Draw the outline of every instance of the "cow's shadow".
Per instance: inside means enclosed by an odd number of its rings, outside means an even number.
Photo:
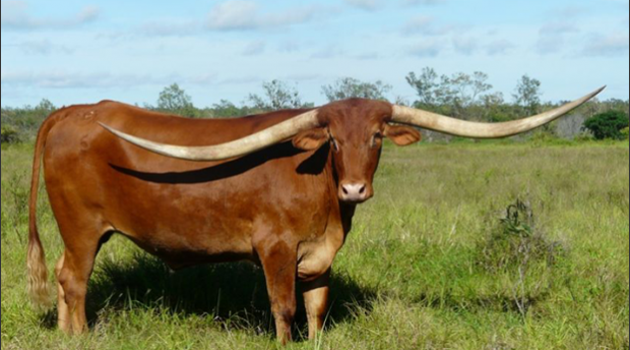
[[[157,309],[185,316],[192,315],[210,317],[221,326],[230,329],[243,329],[270,336],[274,334],[273,318],[271,314],[263,270],[252,263],[230,263],[209,265],[190,268],[175,272],[170,271],[160,260],[144,253],[136,253],[131,261],[119,263],[111,261],[103,261],[99,263],[89,285],[87,300],[87,308],[88,318],[92,327],[99,319],[99,315],[121,310],[148,309]],[[376,295],[375,291],[361,287],[348,278],[332,272],[330,289],[330,305],[325,326],[330,329],[341,323],[351,322],[358,309],[369,312]],[[307,332],[306,317],[302,299],[298,288],[298,311],[296,317],[295,338],[303,340]],[[43,316],[43,324],[49,327],[55,327],[56,317],[55,310]]]

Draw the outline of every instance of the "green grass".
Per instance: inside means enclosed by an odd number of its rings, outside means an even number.
[[[629,304],[629,155],[627,143],[556,144],[550,147],[540,143],[508,144],[500,143],[423,145],[406,148],[386,147],[375,183],[376,197],[358,209],[354,228],[333,266],[332,306],[323,336],[313,343],[299,339],[306,331],[304,311],[299,312],[296,333],[299,341],[286,347],[292,349],[628,349]],[[89,317],[92,321],[90,334],[72,339],[55,331],[55,310],[41,314],[31,309],[26,295],[25,257],[27,230],[27,200],[32,152],[30,144],[2,147],[2,316],[1,329],[3,349],[266,349],[279,347],[275,341],[261,269],[249,264],[225,264],[196,268],[172,274],[159,262],[143,253],[123,238],[115,238],[101,251],[88,293]],[[45,194],[39,202],[39,222],[50,269],[63,247]],[[529,202],[535,218],[528,232],[499,224],[507,206],[519,199]]]

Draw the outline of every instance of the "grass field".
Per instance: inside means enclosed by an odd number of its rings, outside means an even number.
[[[629,349],[629,156],[628,143],[545,146],[530,144],[467,144],[421,145],[408,148],[387,147],[375,183],[376,197],[358,209],[354,228],[333,266],[332,305],[323,337],[312,343],[299,338],[306,330],[304,311],[299,311],[295,342],[288,349]],[[71,339],[55,331],[55,310],[39,314],[30,307],[26,291],[27,198],[33,146],[19,145],[2,149],[2,321],[2,349],[269,349],[277,348],[261,269],[246,263],[201,267],[172,274],[158,261],[146,255],[122,238],[115,238],[101,251],[88,293],[91,333]],[[39,224],[51,271],[63,248],[45,195],[40,196]],[[519,220],[503,220],[507,207],[519,199],[530,205],[521,207]]]

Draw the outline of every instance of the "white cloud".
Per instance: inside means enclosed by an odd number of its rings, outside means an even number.
[[[352,6],[365,10],[369,11],[373,11],[377,9],[380,5],[380,1],[376,0],[344,0],[346,3]]]
[[[318,74],[300,73],[294,73],[292,74],[286,75],[283,79],[285,80],[299,82],[304,82],[316,80],[320,79],[322,77]]]
[[[201,27],[199,22],[187,20],[163,20],[161,21],[154,21],[146,23],[140,27],[140,32],[146,35],[153,36],[184,36],[193,34],[199,31]]]
[[[585,56],[595,56],[610,57],[628,55],[629,51],[629,41],[630,39],[628,34],[613,34],[608,36],[600,35],[593,35],[582,51]]]
[[[95,21],[100,16],[100,9],[95,6],[88,6],[73,16],[66,18],[35,18],[28,14],[28,4],[24,1],[7,1],[1,3],[1,28],[7,30],[25,30],[48,29],[67,29],[79,26]]]
[[[219,31],[243,31],[284,27],[308,22],[325,10],[321,7],[314,6],[296,7],[278,12],[265,12],[256,2],[249,0],[229,0],[215,5],[208,14],[205,20],[169,19],[149,22],[140,27],[140,32],[146,35],[155,36],[182,36],[193,35],[199,32],[204,28]]]
[[[479,46],[479,40],[475,38],[471,37],[466,37],[458,36],[453,39],[453,44],[456,52],[464,55],[469,56],[473,54],[478,50]]]
[[[208,73],[206,74],[199,74],[194,76],[188,77],[181,77],[179,78],[175,77],[171,80],[181,81],[180,82],[193,84],[198,85],[205,85],[212,84],[216,83],[217,75],[216,73]]]
[[[536,51],[540,54],[546,55],[549,54],[553,54],[561,52],[564,48],[568,37],[573,34],[579,33],[580,31],[573,23],[565,22],[560,22],[554,21],[546,24],[541,27],[538,34],[538,39],[536,43]]]
[[[429,58],[436,57],[440,54],[444,47],[436,41],[429,41],[427,42],[423,42],[412,47],[409,52],[412,56],[424,58],[429,57]]]
[[[491,42],[483,47],[488,55],[493,56],[499,55],[507,53],[515,47],[513,43],[506,39],[500,39]]]
[[[369,53],[358,54],[360,55],[355,55],[354,57],[359,60],[376,60],[381,58],[381,55],[377,52],[367,52]]]
[[[62,71],[30,72],[32,71],[10,71],[2,70],[1,77],[1,83],[4,85],[62,89],[67,88],[96,88],[126,86],[132,82],[134,86],[141,82],[146,82],[150,81],[148,76],[115,75],[110,73],[82,73]]]
[[[554,17],[560,17],[560,19],[565,19],[578,17],[583,14],[587,13],[588,10],[585,7],[573,5],[569,5],[569,6],[562,7],[555,10],[553,12]]]
[[[66,46],[62,46],[53,44],[50,40],[46,39],[40,40],[32,40],[28,41],[16,46],[21,49],[24,54],[29,55],[47,55],[53,53],[71,54],[75,50]]]
[[[301,44],[297,41],[287,41],[279,45],[279,50],[283,52],[291,53],[299,51],[301,47]]]
[[[0,16],[2,24],[8,23],[14,21],[18,21],[20,18],[25,16],[25,13],[28,6],[27,6],[26,2],[22,1],[1,1],[0,6],[1,16]]]
[[[242,52],[243,55],[250,56],[254,56],[262,54],[265,51],[266,47],[266,43],[262,41],[256,41],[248,44]]]
[[[311,58],[316,59],[329,59],[334,58],[340,56],[344,54],[344,51],[337,46],[338,45],[331,44],[329,45],[324,47],[318,51],[311,55]]]
[[[218,83],[221,85],[243,85],[260,84],[264,79],[259,76],[255,76],[251,75],[249,76],[235,77],[222,80]]]
[[[542,33],[554,34],[559,34],[576,33],[580,31],[578,27],[575,24],[567,22],[551,22],[542,26],[539,32]]]
[[[16,71],[3,69],[1,73],[1,85],[13,88],[31,88],[35,87],[45,89],[73,89],[77,88],[86,89],[117,88],[125,88],[143,86],[163,85],[172,83],[174,81],[185,84],[205,85],[216,81],[216,73],[197,73],[193,75],[187,75],[173,74],[156,76],[155,74],[118,73],[102,72],[91,72],[87,73],[83,72],[62,70],[33,72],[34,71]]]
[[[75,16],[75,21],[80,24],[94,21],[100,16],[100,8],[96,6],[87,6]]]
[[[448,34],[454,31],[456,27],[452,25],[437,25],[434,17],[426,16],[419,16],[411,19],[403,26],[403,33],[408,35],[413,34],[419,34],[431,36],[439,36]]]
[[[304,23],[309,21],[320,11],[315,7],[306,7],[294,8],[278,13],[263,13],[260,9],[257,3],[247,0],[230,0],[219,4],[212,9],[208,16],[206,24],[207,28],[214,30],[252,30],[266,28],[281,27],[296,24]]]
[[[404,0],[404,4],[409,6],[422,5],[435,5],[442,4],[447,2],[447,0]]]

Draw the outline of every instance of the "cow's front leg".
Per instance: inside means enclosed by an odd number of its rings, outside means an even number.
[[[296,282],[297,266],[297,244],[293,244],[277,236],[267,237],[255,243],[255,247],[264,270],[268,294],[270,299],[271,309],[275,319],[277,338],[283,345],[292,340],[291,329],[296,310],[296,290],[295,286]]]
[[[309,337],[310,340],[314,340],[317,336],[318,332],[322,330],[327,309],[328,301],[329,287],[330,269],[322,275],[312,281],[302,282],[302,289],[308,321]]]

